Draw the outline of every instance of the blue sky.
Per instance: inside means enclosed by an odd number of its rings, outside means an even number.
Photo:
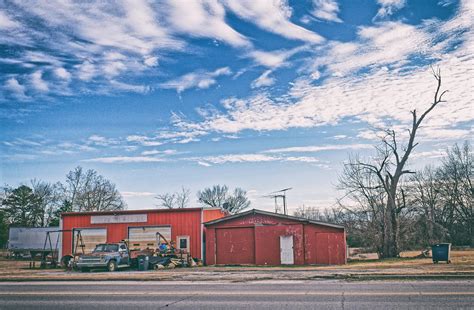
[[[63,181],[66,173],[77,165],[95,169],[115,183],[131,209],[155,207],[155,194],[179,190],[183,186],[193,191],[192,205],[197,205],[194,192],[215,183],[246,188],[255,208],[271,210],[274,203],[262,195],[286,187],[293,187],[288,196],[291,211],[303,204],[322,208],[332,205],[341,194],[335,190],[338,174],[349,154],[374,155],[373,146],[377,141],[377,128],[391,126],[403,134],[410,122],[410,110],[426,108],[431,103],[435,81],[430,74],[429,65],[441,67],[448,100],[434,110],[419,133],[420,145],[414,154],[412,164],[415,168],[437,161],[448,146],[472,138],[474,113],[473,107],[474,45],[472,23],[474,1],[434,0],[332,1],[109,1],[91,2],[39,1],[4,1],[0,5],[0,105],[1,153],[0,182],[16,186],[35,178],[51,181]]]

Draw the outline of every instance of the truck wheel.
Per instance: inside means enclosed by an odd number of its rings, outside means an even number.
[[[117,265],[116,261],[112,260],[108,262],[107,267],[108,271],[113,272],[117,270]]]
[[[73,257],[71,256],[64,256],[61,260],[61,265],[66,269],[68,269],[70,266],[70,262],[72,258],[73,260]]]

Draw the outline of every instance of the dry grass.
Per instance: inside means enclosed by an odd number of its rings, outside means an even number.
[[[209,267],[187,268],[144,272],[132,271],[121,271],[113,273],[105,272],[67,272],[61,269],[29,269],[29,261],[8,260],[0,257],[0,280],[114,280],[198,280],[202,281],[213,280],[243,281],[267,279],[310,279],[320,277],[326,277],[363,274],[361,275],[433,275],[466,274],[474,277],[474,250],[469,251],[451,251],[451,264],[442,263],[434,264],[430,258],[413,258],[421,252],[406,252],[401,254],[402,258],[396,259],[374,260],[361,260],[341,266],[315,266],[267,267],[263,266],[243,267]],[[39,262],[35,265],[39,267]]]
[[[359,260],[351,262],[341,268],[347,268],[355,270],[380,269],[385,269],[386,271],[397,272],[402,271],[408,273],[423,273],[427,274],[440,273],[465,272],[474,273],[474,250],[465,250],[461,251],[451,251],[451,264],[446,264],[445,262],[441,262],[438,264],[433,264],[432,258],[416,258],[421,252],[417,251],[403,252],[401,254],[401,258],[395,259],[369,260]]]

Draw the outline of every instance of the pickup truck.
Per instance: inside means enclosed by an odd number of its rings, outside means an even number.
[[[98,244],[92,252],[92,253],[80,256],[76,262],[76,266],[79,270],[84,271],[88,269],[97,268],[107,268],[107,270],[111,272],[115,271],[119,268],[125,267],[129,267],[131,263],[130,253],[127,245],[124,241],[119,243],[114,243]]]

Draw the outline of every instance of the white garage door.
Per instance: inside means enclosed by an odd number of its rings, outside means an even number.
[[[82,253],[81,244],[80,240],[76,247],[78,239],[78,232],[79,230],[83,240],[84,248],[84,253],[91,253],[94,249],[97,244],[106,243],[107,241],[107,232],[106,228],[77,228],[73,230],[73,253]]]
[[[144,249],[148,248],[150,249],[154,249],[158,247],[157,240],[157,231],[167,239],[169,243],[171,240],[171,226],[143,226],[141,227],[129,227],[129,239],[130,249]]]

